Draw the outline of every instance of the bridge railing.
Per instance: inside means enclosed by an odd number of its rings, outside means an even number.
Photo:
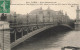
[[[37,23],[27,23],[29,24],[25,23],[21,24],[16,23],[12,23],[11,22],[10,27],[19,27],[30,26],[42,25],[44,26],[45,25],[56,25],[51,22],[50,23],[48,22],[42,23],[44,22],[38,22],[40,23],[35,24]]]

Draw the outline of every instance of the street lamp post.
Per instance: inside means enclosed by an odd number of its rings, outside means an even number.
[[[48,18],[49,16],[49,23],[50,21],[50,11],[48,11],[48,16],[49,14]]]
[[[14,16],[14,23],[15,25],[13,26],[16,26],[16,16],[17,18],[16,13],[15,11]],[[16,40],[16,31],[15,33],[15,42]],[[15,28],[16,30],[16,27]]]
[[[54,23],[54,18],[52,14],[53,20],[53,25]]]
[[[14,22],[16,25],[16,19],[17,15],[16,17],[16,11],[14,14]]]
[[[36,24],[38,24],[38,15],[36,13]]]
[[[38,15],[36,13],[36,23],[38,29]]]
[[[48,11],[47,11],[49,19],[49,20],[48,20],[50,24],[50,11],[51,11],[49,5],[48,7]]]
[[[45,18],[43,13],[43,24],[45,27]]]
[[[29,17],[27,13],[27,15],[27,26],[28,24],[28,19]]]

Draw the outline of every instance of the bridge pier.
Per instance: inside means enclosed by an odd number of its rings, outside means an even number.
[[[10,34],[9,23],[5,22],[0,22],[0,42],[1,48],[0,49],[3,50],[11,50],[10,41]]]
[[[75,29],[76,31],[80,31],[80,23],[77,23],[76,21],[75,25]]]

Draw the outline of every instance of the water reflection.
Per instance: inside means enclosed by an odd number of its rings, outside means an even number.
[[[64,35],[66,36],[62,38],[63,39],[58,42],[59,43],[61,44],[59,45],[66,46],[71,46],[80,47],[80,42],[79,44],[80,40],[80,31],[69,31],[71,32],[67,32],[69,33]]]

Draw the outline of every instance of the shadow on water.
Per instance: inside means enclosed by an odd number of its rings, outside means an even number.
[[[64,36],[64,34],[67,34],[65,33],[71,31],[71,29],[67,27],[63,26],[55,26],[57,27],[53,27],[41,32],[30,38],[25,41],[17,46],[11,49],[14,50],[37,50],[38,49],[39,50],[40,49],[52,47],[49,45],[51,45],[56,42],[60,40],[58,39]],[[52,46],[54,47],[56,47],[56,45]]]

